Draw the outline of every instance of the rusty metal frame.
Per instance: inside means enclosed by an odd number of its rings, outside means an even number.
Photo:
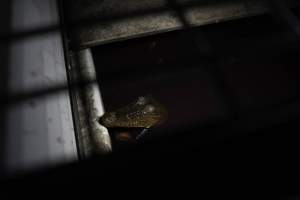
[[[96,121],[104,114],[104,108],[98,84],[92,53],[90,49],[76,50],[71,49],[69,43],[68,30],[65,23],[65,15],[62,2],[58,0],[60,9],[61,25],[62,30],[66,64],[68,77],[72,108],[74,124],[75,125],[76,139],[79,159],[85,159],[95,154],[107,154],[112,151],[111,140],[107,129]]]
[[[89,49],[83,49],[85,50],[76,51],[71,54],[71,65],[72,83],[75,83],[75,87],[73,87],[73,97],[75,99],[73,107],[75,107],[75,113],[77,116],[77,130],[78,144],[80,152],[81,157],[84,158],[91,156],[93,154],[106,154],[112,152],[111,140],[107,128],[98,123],[98,119],[104,114],[104,108],[97,80],[95,68],[91,50]]]
[[[215,23],[234,19],[262,14],[268,11],[269,7],[267,1],[255,0],[173,0],[128,0],[124,1],[118,0],[104,0],[100,1],[90,0],[65,0],[67,7],[66,12],[71,32],[71,37],[73,44],[76,48],[86,48],[101,44],[149,35],[185,28],[185,22],[182,21],[182,16],[179,16],[176,8],[180,8],[183,13],[184,20],[192,27]],[[293,5],[298,2],[293,0],[288,0],[289,5]]]
[[[150,35],[175,30],[208,24],[250,16],[262,14],[268,11],[269,7],[265,1],[253,0],[231,0],[227,1],[215,0],[210,1],[190,0],[129,0],[125,1],[117,0],[104,0],[100,1],[90,0],[65,0],[65,11],[68,23],[68,35],[67,42],[70,39],[73,48],[68,48],[70,58],[69,73],[71,77],[71,84],[77,86],[71,88],[72,91],[73,107],[76,123],[79,154],[83,157],[88,157],[95,152],[103,154],[111,152],[112,148],[110,138],[107,129],[99,124],[97,120],[104,112],[103,106],[96,76],[92,53],[89,48],[94,46],[122,40]],[[289,5],[293,5],[298,1],[288,0]]]

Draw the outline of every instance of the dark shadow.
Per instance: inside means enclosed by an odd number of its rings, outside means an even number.
[[[218,96],[225,105],[226,106],[225,110],[229,113],[230,118],[237,118],[240,111],[239,109],[238,102],[233,92],[224,79],[224,73],[220,65],[220,57],[215,50],[209,40],[205,33],[200,29],[196,29],[191,26],[185,16],[185,10],[180,5],[177,0],[168,0],[168,4],[171,8],[175,10],[179,19],[183,25],[187,34],[187,39],[192,40],[192,44],[193,42],[197,48],[199,54],[198,59],[202,59],[208,60],[211,64],[207,69],[212,76],[213,81],[212,82],[214,88],[220,96]]]
[[[9,66],[10,52],[9,54],[10,48],[9,43],[4,44],[6,45],[0,45],[0,99],[4,99],[7,95],[8,67]],[[4,174],[4,165],[5,143],[6,137],[5,139],[6,129],[6,107],[7,105],[3,103],[0,103],[0,179]],[[0,33],[3,33],[5,31],[9,31],[11,28],[11,1],[9,0],[5,0],[1,2],[0,11],[0,20],[1,28]]]
[[[235,112],[236,101],[226,82],[233,80],[224,80],[224,71],[233,73],[236,69],[231,64],[227,65],[222,59],[227,60],[230,53],[235,53],[245,60],[249,62],[254,59],[258,60],[269,56],[266,63],[272,63],[270,60],[277,58],[271,56],[272,50],[282,46],[272,46],[267,48],[267,51],[263,50],[257,50],[255,45],[250,48],[245,48],[246,40],[251,34],[247,35],[239,40],[238,33],[236,38],[227,37],[230,42],[224,41],[215,40],[216,43],[212,42],[210,34],[212,33],[219,37],[218,31],[209,31],[215,29],[214,26],[207,26],[198,31],[198,29],[192,29],[184,17],[184,6],[179,5],[174,1],[169,1],[169,5],[163,8],[148,10],[137,11],[132,13],[124,13],[120,15],[106,17],[82,19],[69,22],[69,28],[81,28],[100,21],[108,22],[112,20],[116,20],[123,19],[127,17],[136,17],[144,15],[162,12],[169,10],[174,10],[186,29],[186,33],[182,34],[180,44],[184,46],[178,46],[179,52],[177,55],[186,50],[186,54],[180,62],[176,62],[163,64],[159,59],[155,69],[147,69],[152,64],[146,63],[149,61],[138,63],[134,67],[131,62],[127,63],[132,67],[131,72],[127,70],[126,65],[119,65],[114,72],[106,71],[106,67],[112,67],[119,62],[105,63],[109,65],[102,64],[98,52],[106,52],[109,48],[111,53],[119,50],[113,47],[130,46],[133,40],[129,42],[115,45],[99,47],[94,48],[95,58],[102,88],[106,99],[108,108],[113,108],[122,103],[126,100],[130,101],[135,94],[145,95],[143,85],[133,91],[127,88],[129,90],[117,91],[120,98],[114,100],[113,92],[116,95],[116,91],[112,91],[112,84],[120,84],[125,82],[117,82],[122,79],[126,81],[130,80],[134,77],[138,77],[146,82],[147,87],[152,89],[151,90],[164,100],[167,105],[176,109],[181,107],[182,112],[186,111],[186,106],[190,106],[190,111],[195,111],[195,105],[208,103],[211,103],[210,98],[203,102],[203,97],[197,93],[200,87],[205,89],[205,83],[201,82],[199,76],[200,72],[196,73],[190,69],[197,70],[197,66],[193,63],[205,65],[206,70],[213,74],[212,81],[220,81],[213,84],[222,95],[216,99],[226,102],[232,112]],[[7,67],[9,64],[9,45],[14,41],[51,33],[59,30],[59,25],[52,25],[22,32],[10,33],[10,13],[11,9],[9,0],[8,3],[2,3],[1,10],[1,19],[3,31],[0,36],[0,51],[1,57],[0,61],[1,91],[1,118],[0,126],[1,130],[0,141],[1,148],[4,147],[5,135],[5,107],[16,105],[32,98],[37,98],[46,97],[69,89],[67,84],[58,85],[51,88],[43,88],[39,90],[21,94],[7,95]],[[156,71],[159,72],[163,71],[163,74],[172,75],[170,71],[175,68],[178,70],[174,75],[180,78],[176,79],[178,87],[184,85],[181,89],[182,94],[181,98],[175,99],[178,91],[174,91],[169,93],[164,93],[160,84],[162,79],[166,84],[165,89],[172,89],[171,78],[174,78],[174,76],[166,76],[168,78],[158,79],[159,84],[153,85],[150,79],[154,79],[158,77]],[[273,103],[280,106],[291,102],[285,99],[276,102],[272,99],[266,98],[265,103]],[[93,82],[80,82],[70,87],[83,87],[87,84],[91,84]],[[289,94],[292,94],[299,83],[292,78],[288,80],[294,81],[294,87]],[[217,25],[223,28],[222,36],[226,34],[227,25]],[[253,58],[251,53],[256,51],[264,56],[259,56]],[[191,85],[184,83],[190,83],[193,81],[197,82],[197,87],[190,87]],[[181,68],[184,68],[190,76],[183,76]],[[282,37],[277,41],[276,37],[269,43],[276,42],[282,42]],[[116,61],[116,55],[120,55],[124,50],[120,50],[117,54],[113,54],[113,57]],[[299,101],[298,95],[290,97],[295,101]],[[184,115],[180,115],[176,124],[181,124],[180,118],[184,118]],[[186,99],[186,91],[194,98]],[[261,85],[266,84],[270,79],[266,77]],[[210,111],[199,109],[197,114]],[[151,76],[146,77],[149,79],[144,79],[143,75],[150,73]],[[259,41],[263,42],[267,41],[263,36]],[[0,149],[0,157],[3,157],[3,149]],[[254,36],[250,42],[258,41]],[[203,43],[210,41],[205,47],[203,49]],[[283,92],[286,87],[278,87],[277,90],[282,89]],[[239,82],[233,82],[232,85],[237,86]],[[199,124],[200,118],[193,124]],[[277,54],[282,55],[284,54],[280,50]],[[276,92],[276,94],[287,95],[284,93]],[[167,34],[163,37],[168,37],[173,34]],[[265,109],[265,104],[262,104],[261,108]],[[185,6],[195,6],[195,3]],[[245,62],[236,62],[239,64],[245,64]],[[258,115],[260,110],[252,115]],[[136,40],[137,42],[142,41],[147,39]],[[243,55],[240,50],[245,50]],[[139,54],[135,54],[134,57],[138,57]],[[140,69],[136,70],[137,66],[140,66]],[[104,70],[105,74],[103,75],[101,70]],[[294,73],[288,73],[291,77]],[[193,118],[187,118],[184,120],[190,120]],[[300,49],[295,48],[297,53]],[[262,27],[253,26],[259,29]],[[285,55],[284,58],[291,58]],[[190,62],[192,56],[194,60]],[[0,158],[0,163],[4,160]],[[272,67],[267,69],[271,71]],[[288,43],[288,48],[291,46]],[[229,43],[233,41],[236,43]],[[169,50],[167,48],[162,50]],[[296,64],[299,63],[294,60]],[[224,110],[220,112],[223,114]],[[249,32],[252,33],[249,28]],[[257,73],[261,73],[259,70]],[[110,72],[110,74],[105,73]]]
[[[298,87],[300,83],[296,74],[299,74],[298,62],[299,44],[299,39],[284,28],[280,27],[269,15],[261,16],[209,25],[197,28],[188,28],[184,30],[171,32],[148,37],[99,46],[92,48],[98,77],[105,107],[109,111],[122,106],[141,95],[152,94],[166,106],[169,112],[169,119],[163,128],[154,130],[158,135],[169,130],[175,131],[179,129],[183,130],[189,127],[213,122],[221,119],[230,123],[236,120],[251,119],[249,124],[263,113],[268,111],[284,118],[284,114],[277,111],[299,102],[299,94]],[[208,47],[201,50],[199,46],[206,43]],[[289,110],[287,115],[292,116],[294,111]],[[196,44],[198,37],[203,38]],[[265,121],[272,121],[271,117]]]
[[[69,90],[69,86],[75,89],[81,89],[85,87],[90,84],[95,84],[97,80],[92,80],[90,81],[78,81],[71,84],[65,83],[39,89],[21,93],[11,94],[6,94],[1,100],[1,104],[5,106],[5,108],[7,108],[15,106],[21,103],[23,103],[32,99],[39,98],[46,98],[52,95],[56,95],[62,92],[66,92]]]

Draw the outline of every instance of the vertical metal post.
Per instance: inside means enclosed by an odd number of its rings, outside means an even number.
[[[78,117],[80,125],[79,136],[79,147],[84,157],[88,157],[91,153],[104,154],[109,153],[112,149],[111,144],[111,140],[107,129],[98,122],[99,117],[104,114],[104,109],[100,92],[97,80],[95,68],[91,50],[89,49],[85,49],[79,51],[74,54],[74,57],[76,62],[74,63],[77,71],[77,77],[82,85],[76,86],[77,93],[76,97],[78,106]]]

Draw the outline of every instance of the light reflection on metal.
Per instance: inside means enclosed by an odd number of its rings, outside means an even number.
[[[257,0],[175,0],[147,0],[128,0],[124,1],[116,0],[79,0],[75,1],[71,0],[66,0],[66,12],[70,27],[72,40],[73,44],[80,48],[85,48],[101,44],[137,37],[186,28],[178,15],[177,11],[168,3],[172,1],[185,13],[185,21],[192,26],[198,26],[208,24],[217,23],[223,21],[255,15],[262,14],[269,10],[268,5],[265,1]],[[294,4],[298,2],[294,0],[289,0]]]
[[[104,109],[99,88],[97,81],[96,73],[91,50],[90,49],[86,49],[74,53],[73,58],[73,67],[77,68],[76,73],[77,79],[84,83],[90,83],[88,84],[83,84],[82,87],[76,87],[77,112],[78,124],[79,122],[78,138],[79,148],[83,157],[87,157],[94,153],[100,154],[104,154],[108,153],[112,150],[110,137],[107,128],[98,123],[98,118],[104,114]]]

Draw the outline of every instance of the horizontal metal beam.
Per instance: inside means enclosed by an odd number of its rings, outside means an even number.
[[[128,0],[124,1],[116,0],[103,1],[87,0],[79,0],[75,2],[71,0],[65,0],[65,7],[70,30],[70,35],[74,46],[78,48],[85,48],[101,44],[159,33],[185,28],[187,25],[193,27],[208,24],[265,13],[269,8],[265,1],[253,0],[213,0],[209,1],[205,0],[139,0]],[[288,1],[292,4],[297,1]]]

